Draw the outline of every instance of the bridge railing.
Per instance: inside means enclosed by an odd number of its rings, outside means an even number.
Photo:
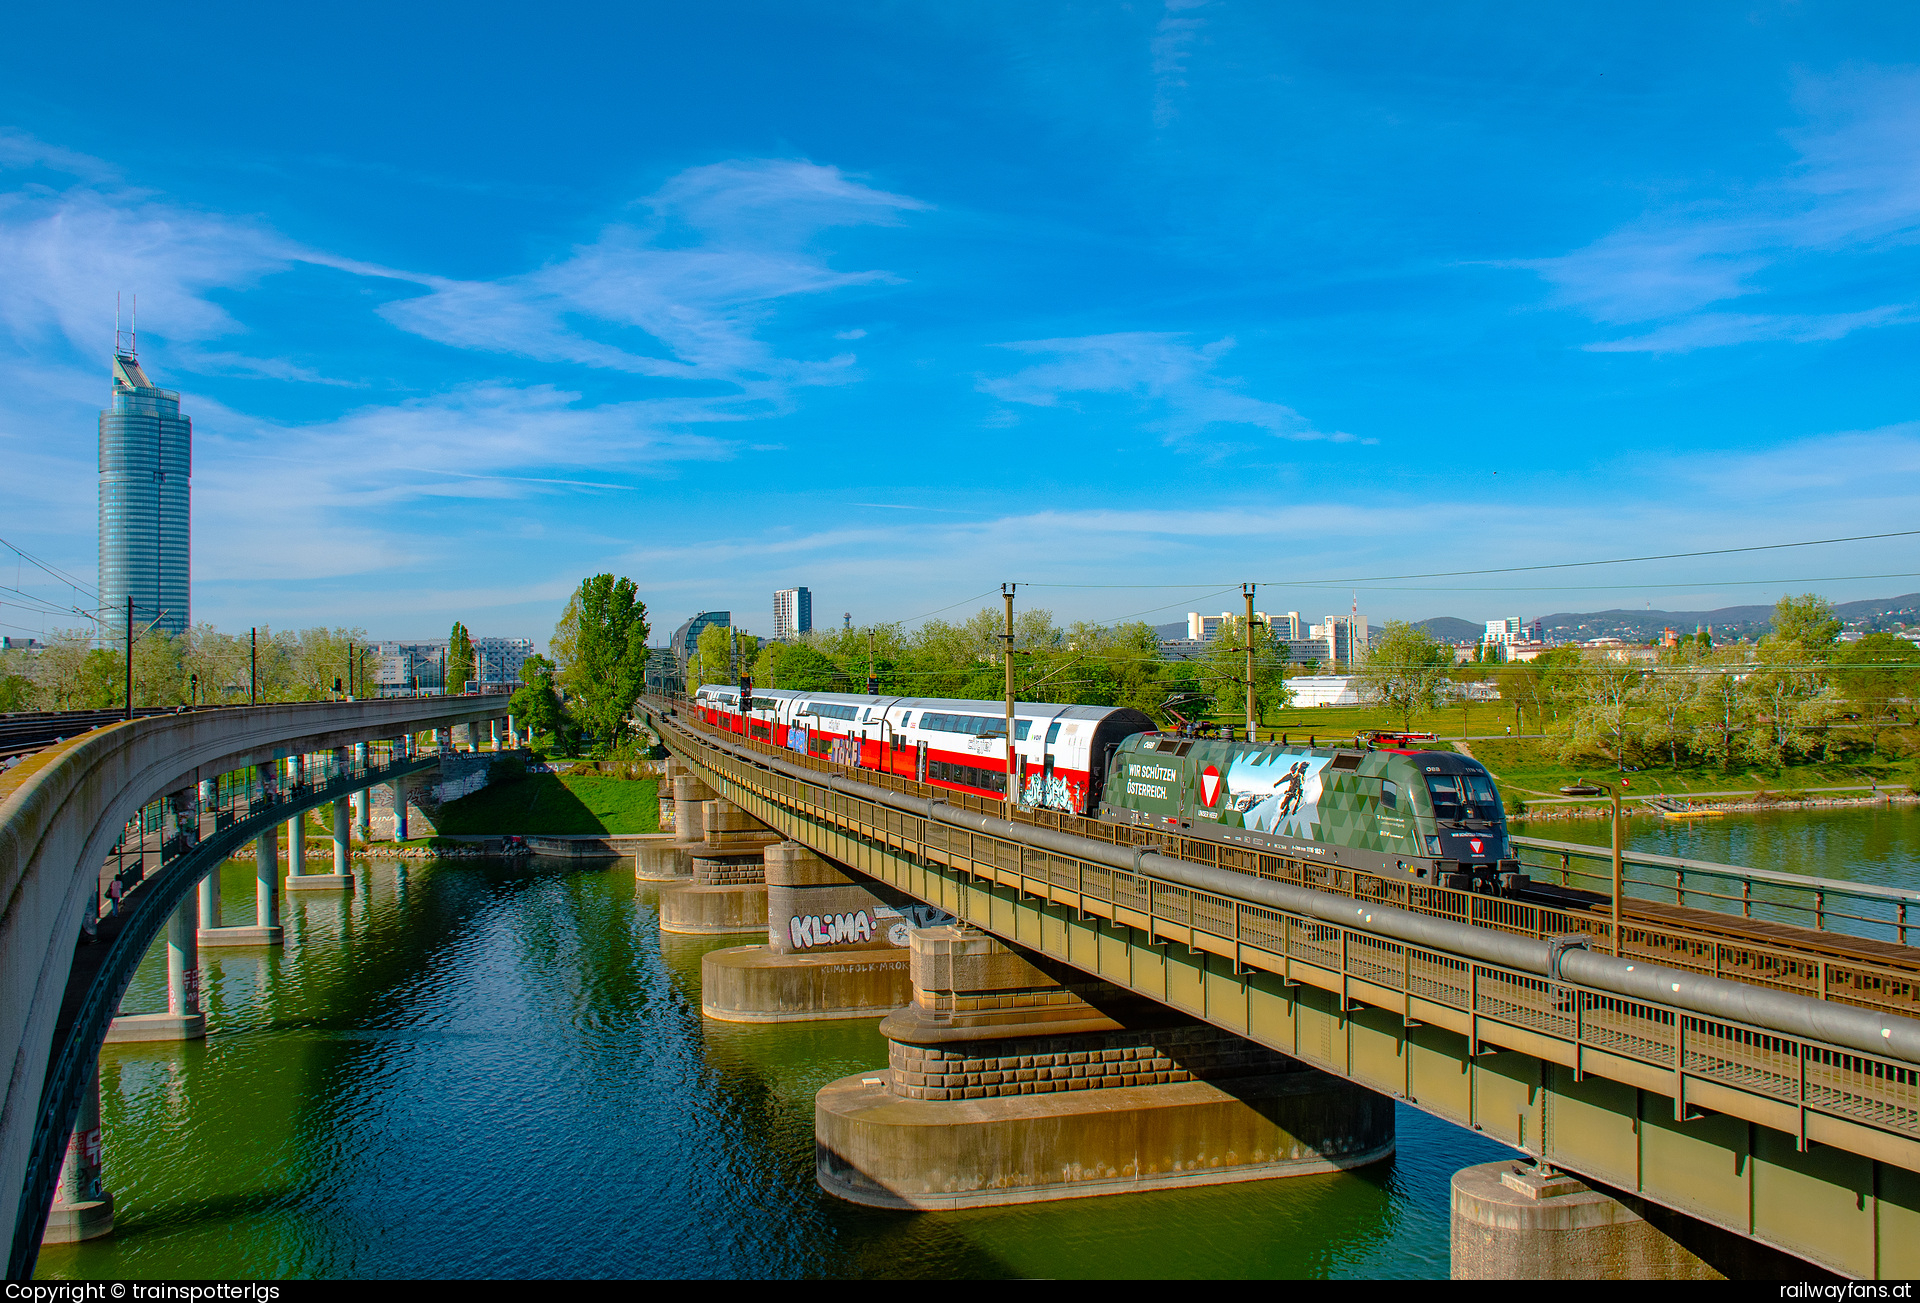
[[[1612,951],[1614,929],[1603,902],[1587,910],[1558,908],[1371,873],[1160,830],[1019,805],[918,781],[884,771],[845,765],[709,725],[686,698],[654,698],[659,705],[674,708],[678,722],[744,750],[779,758],[783,762],[1015,823],[1044,827],[1125,847],[1138,847],[1186,861],[1537,939],[1580,934],[1592,937],[1595,948]],[[1691,971],[1920,1018],[1920,955],[1909,966],[1892,958],[1876,961],[1836,944],[1823,945],[1819,932],[1769,937],[1710,931],[1666,918],[1634,918],[1630,907],[1622,925],[1619,953]],[[1607,888],[1612,887],[1609,850]]]
[[[1622,858],[1629,897],[1778,923],[1908,946],[1912,929],[1920,929],[1920,891],[1758,869],[1627,850]],[[1544,874],[1544,880],[1604,893],[1611,892],[1611,848],[1517,836],[1512,840],[1523,862]]]
[[[965,829],[754,765],[740,753],[740,740],[678,715],[680,742],[700,765],[828,834],[863,842],[957,869],[1142,930],[1149,936],[1236,959],[1293,979],[1300,964],[1320,971],[1315,984],[1418,1021],[1421,1001],[1460,1014],[1475,1054],[1483,1036],[1504,1044],[1493,1024],[1537,1034],[1568,1047],[1575,1069],[1613,1055],[1659,1074],[1624,1079],[1660,1082],[1682,1114],[1689,1106],[1689,1082],[1708,1082],[1763,1102],[1745,1111],[1790,1134],[1837,1143],[1859,1143],[1859,1132],[1821,1131],[1821,1118],[1835,1118],[1900,1138],[1902,1164],[1912,1166],[1920,1136],[1920,1070],[1910,1063],[1520,971],[1094,862],[994,833]]]

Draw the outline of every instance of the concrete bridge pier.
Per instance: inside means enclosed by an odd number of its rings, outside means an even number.
[[[938,1209],[989,1206],[1320,1173],[1370,1164],[1394,1152],[1394,1112],[1390,1100],[1223,1031],[962,925],[917,929],[911,935],[913,1002],[881,1022],[889,1046],[889,1068],[836,1080],[816,1095],[816,1178],[824,1190],[850,1201],[876,1207]]]
[[[902,894],[853,874],[795,841],[772,844],[763,852],[767,901],[767,943],[712,951],[702,958],[702,1013],[718,1020],[744,1022],[787,1022],[884,1016],[911,1000],[909,925],[900,909],[913,907]]]
[[[114,1229],[114,1208],[112,1196],[104,1187],[103,1180],[98,1066],[82,1098],[79,1114],[70,1137],[41,1244],[73,1243],[105,1237]]]
[[[1629,1280],[1777,1279],[1825,1276],[1818,1268],[1770,1248],[1645,1201],[1595,1187],[1577,1177],[1523,1160],[1507,1160],[1459,1169],[1451,1181],[1451,1275],[1452,1279]]]
[[[288,889],[292,891],[295,887],[294,879],[305,874],[305,814],[301,813],[288,820],[285,824],[288,862]],[[305,756],[291,756],[286,759],[286,780],[290,791],[296,789],[304,780]]]
[[[197,941],[200,903],[192,895],[184,897],[168,919],[166,935],[168,992],[168,1011],[163,1013],[115,1016],[104,1039],[110,1043],[205,1039],[206,1023],[201,1009]]]
[[[671,796],[662,798],[663,808],[670,800],[673,811],[672,825],[675,835],[672,844],[645,847],[636,855],[636,877],[640,881],[689,883],[692,874],[691,855],[694,849],[705,846],[705,810],[715,793],[682,765],[670,784]]]
[[[326,874],[304,873],[297,878],[290,874],[287,883],[288,890],[353,890],[354,878],[351,868],[351,838],[349,801],[344,796],[332,802],[333,872]],[[333,755],[337,768],[344,768],[348,761],[347,749],[343,747],[334,749]]]
[[[765,849],[783,838],[729,802],[712,796],[701,813],[705,834],[700,844],[687,846],[692,883],[663,891],[658,899],[662,932],[702,935],[737,933],[763,934],[768,927]]]
[[[389,785],[395,817],[395,821],[392,841],[397,844],[408,840],[408,827],[407,806],[408,792],[407,783],[404,778],[396,778]]]
[[[353,807],[355,835],[363,845],[371,841],[371,807],[372,785],[350,794]],[[368,744],[363,742],[354,745],[354,764],[363,772],[369,760]]]
[[[200,924],[196,941],[203,947],[234,947],[284,944],[284,934],[278,919],[278,830],[277,825],[254,840],[256,924],[228,927],[220,926],[220,893],[217,866],[200,883]]]

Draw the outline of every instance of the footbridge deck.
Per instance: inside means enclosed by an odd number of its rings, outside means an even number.
[[[1631,917],[1615,959],[1605,916],[1413,884],[1193,838],[1008,807],[891,775],[847,768],[716,730],[667,701],[646,698],[639,711],[670,749],[716,791],[786,836],[990,932],[1569,1169],[1855,1277],[1920,1273],[1920,1023],[1912,1020],[1913,971],[1869,956],[1812,956],[1786,938],[1694,937],[1667,910]]]

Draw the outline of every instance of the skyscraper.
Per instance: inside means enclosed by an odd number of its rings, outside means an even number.
[[[804,586],[776,591],[774,595],[774,639],[786,640],[811,630],[811,599],[810,590]]]
[[[101,636],[123,638],[130,598],[136,635],[150,625],[174,635],[185,631],[190,622],[189,578],[191,421],[179,413],[179,393],[155,387],[145,375],[130,344],[114,356],[112,405],[99,415],[99,576]]]

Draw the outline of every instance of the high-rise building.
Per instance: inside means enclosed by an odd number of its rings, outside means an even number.
[[[671,652],[684,679],[689,658],[697,651],[700,634],[712,624],[726,629],[731,627],[730,611],[703,611],[692,617],[677,628],[670,641]],[[690,688],[698,688],[700,684],[690,684]]]
[[[179,393],[155,387],[144,373],[130,344],[114,353],[112,405],[100,413],[98,427],[99,578],[101,631],[103,638],[124,638],[129,598],[136,633],[150,626],[172,634],[184,633],[190,622],[189,578],[191,421],[179,412]]]
[[[1486,621],[1483,641],[1490,644],[1506,644],[1520,640],[1523,629],[1522,620],[1518,617],[1508,617],[1504,619]]]
[[[774,592],[774,639],[784,641],[812,630],[811,591],[804,586]]]

